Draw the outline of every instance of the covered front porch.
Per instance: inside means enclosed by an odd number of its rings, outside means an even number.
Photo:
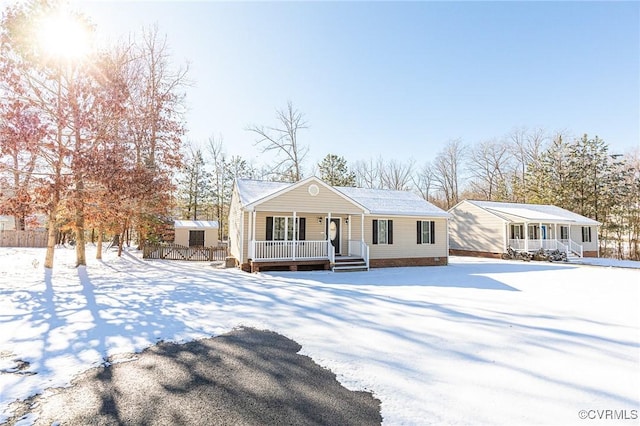
[[[333,212],[320,213],[312,212],[253,211],[249,215],[247,226],[249,233],[247,254],[250,270],[254,272],[264,269],[332,269],[357,267],[363,269],[369,269],[369,248],[364,241],[364,214],[356,214]]]
[[[575,236],[572,235],[572,228],[571,224],[556,223],[530,222],[523,222],[521,223],[513,223],[507,224],[507,245],[516,251],[535,252],[541,249],[546,250],[559,250],[569,255],[572,253],[577,256],[583,257],[583,246],[575,241]]]

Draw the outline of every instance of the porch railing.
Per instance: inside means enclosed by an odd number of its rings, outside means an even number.
[[[545,250],[559,250],[568,253],[570,251],[575,253],[581,257],[583,256],[583,247],[571,240],[539,239],[531,239],[527,240],[521,239],[509,239],[507,244],[517,251],[529,251],[531,252],[539,250],[541,248]]]
[[[557,240],[557,249],[562,252],[566,253],[568,255],[569,253],[568,240]]]
[[[513,249],[517,251],[520,251],[525,250],[525,240],[523,239],[510,239],[508,242],[509,246]]]
[[[360,240],[348,240],[348,256],[356,256],[360,257],[364,260],[368,268],[369,262],[369,247],[364,241]]]
[[[252,241],[249,248],[249,257],[255,261],[264,260],[293,260],[316,259],[330,259],[330,252],[329,247],[333,248],[330,242],[325,240],[319,241]]]

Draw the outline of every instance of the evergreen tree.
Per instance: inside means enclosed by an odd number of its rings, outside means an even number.
[[[208,188],[211,183],[211,175],[205,169],[205,165],[201,149],[192,149],[186,157],[183,169],[183,179],[180,180],[180,198],[182,202],[182,216],[186,219],[198,220],[205,208],[208,198]]]
[[[356,177],[354,172],[349,171],[346,160],[345,159],[334,154],[328,154],[318,165],[321,179],[332,186],[344,186],[351,187],[355,186]]]

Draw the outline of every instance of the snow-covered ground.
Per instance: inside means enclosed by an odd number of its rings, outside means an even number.
[[[340,381],[349,388],[371,390],[381,400],[384,424],[596,424],[599,417],[608,424],[637,424],[640,413],[640,270],[635,262],[620,268],[452,257],[448,267],[378,269],[359,273],[299,272],[249,274],[198,263],[142,260],[135,251],[118,258],[109,251],[103,261],[90,260],[88,268],[74,268],[74,251],[62,248],[56,251],[56,267],[51,275],[42,269],[43,249],[0,249],[0,422],[8,416],[8,404],[55,386],[67,385],[76,373],[101,363],[106,355],[137,351],[161,339],[183,341],[220,334],[240,325],[276,331],[302,344],[302,352],[337,374]],[[607,415],[623,419],[607,422]]]

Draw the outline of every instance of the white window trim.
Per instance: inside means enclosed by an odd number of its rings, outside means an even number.
[[[377,219],[377,227],[378,225],[377,232],[377,244],[380,245],[389,245],[388,241],[389,239],[389,229],[388,224],[390,220],[385,218],[383,219]],[[381,236],[380,227],[382,220],[386,223],[384,236],[385,240],[385,243],[381,242]]]
[[[421,244],[423,245],[427,244],[428,245],[434,245],[437,243],[431,243],[431,223],[434,223],[434,231],[435,229],[435,221],[433,220],[421,220],[422,224],[421,225],[421,233],[422,231],[421,240]],[[428,237],[425,242],[425,224],[427,225],[426,228]]]

